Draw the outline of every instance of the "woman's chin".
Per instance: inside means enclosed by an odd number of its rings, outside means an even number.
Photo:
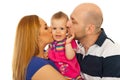
[[[50,43],[54,41],[53,38],[50,40]]]
[[[50,38],[48,44],[54,41],[52,37],[51,40]]]

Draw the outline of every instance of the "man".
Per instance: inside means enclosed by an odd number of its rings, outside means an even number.
[[[101,27],[103,20],[103,16],[101,10],[96,4],[90,3],[84,3],[77,6],[72,13],[70,17],[70,19],[67,25],[68,25],[69,29],[73,31],[75,34],[75,39],[78,40],[78,44],[79,48],[77,52],[77,57],[81,67],[81,71],[83,72],[83,77],[84,75],[85,80],[120,80],[120,46],[119,46],[116,44],[109,38],[107,36],[105,33],[104,29],[102,28]]]

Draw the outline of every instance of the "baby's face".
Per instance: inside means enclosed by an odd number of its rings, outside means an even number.
[[[52,29],[52,33],[54,40],[59,41],[60,41],[66,38],[67,29],[66,24],[66,20],[62,19],[54,19],[53,18],[51,27]]]

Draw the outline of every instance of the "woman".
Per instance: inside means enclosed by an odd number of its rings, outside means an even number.
[[[46,58],[44,51],[45,46],[49,43],[53,41],[52,34],[51,35],[51,30],[44,21],[44,20],[40,18],[36,15],[27,15],[29,16],[24,16],[20,21],[17,28],[16,34],[16,38],[14,48],[13,62],[12,66],[13,70],[13,80],[50,80],[65,80],[65,78],[56,70],[54,65],[53,62],[50,61],[44,58]]]

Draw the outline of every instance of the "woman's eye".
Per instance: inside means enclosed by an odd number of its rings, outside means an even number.
[[[49,27],[45,27],[45,30],[49,29],[47,28]]]

